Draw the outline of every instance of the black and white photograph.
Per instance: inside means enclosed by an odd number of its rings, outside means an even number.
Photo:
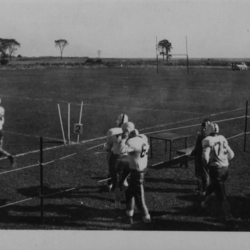
[[[5,0],[1,0],[0,37],[0,231],[3,249],[44,249],[48,250],[85,249],[229,249],[249,250],[250,214],[250,50],[250,2],[246,0]]]

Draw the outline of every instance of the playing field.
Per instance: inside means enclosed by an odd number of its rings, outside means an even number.
[[[247,152],[243,152],[246,102],[250,96],[250,73],[219,69],[191,69],[189,74],[183,69],[160,68],[157,75],[155,68],[87,68],[52,69],[1,70],[0,79],[2,105],[6,110],[4,130],[4,148],[17,156],[18,169],[12,172],[6,159],[0,160],[0,229],[46,229],[145,230],[203,230],[220,231],[231,230],[248,231],[250,218],[249,155],[249,136],[247,143]],[[123,222],[123,214],[115,212],[112,193],[106,193],[98,181],[107,177],[106,155],[102,151],[101,145],[105,142],[104,138],[108,129],[114,127],[118,113],[126,113],[141,133],[149,134],[154,131],[169,130],[176,133],[191,135],[188,139],[188,146],[193,146],[199,126],[204,118],[208,118],[219,123],[221,133],[227,138],[236,155],[231,165],[230,177],[227,182],[227,189],[234,216],[243,219],[236,229],[228,229],[218,218],[220,211],[218,202],[208,211],[202,211],[199,206],[201,200],[195,193],[196,184],[194,176],[194,166],[192,161],[187,170],[176,165],[154,169],[153,165],[166,159],[163,142],[154,142],[154,157],[149,159],[149,166],[145,182],[146,200],[154,222],[150,225],[143,225],[138,212],[135,217],[136,223],[132,226]],[[59,103],[61,113],[65,139],[68,140],[68,104],[70,104],[70,141],[77,142],[77,135],[73,133],[73,125],[79,122],[81,103],[83,103],[82,114],[83,133],[79,138],[80,143],[66,146],[50,142],[63,139],[58,110]],[[44,195],[57,194],[44,198],[44,225],[41,225],[40,214],[40,199],[36,198],[40,193],[39,142],[41,136],[45,139],[43,161],[47,163],[44,167]],[[174,152],[181,148],[183,143],[175,143]],[[16,202],[14,205],[4,206]]]

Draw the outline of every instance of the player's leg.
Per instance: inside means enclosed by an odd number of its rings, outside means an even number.
[[[228,176],[229,172],[228,173],[228,168],[222,168],[218,170],[217,175],[216,184],[216,188],[215,193],[221,204],[222,210],[225,216],[225,219],[231,218],[232,217],[231,212],[231,208],[229,203],[227,199],[226,191],[224,182],[225,182]]]
[[[215,173],[211,168],[209,173],[210,179],[210,183],[206,189],[205,195],[205,199],[204,200],[201,204],[202,208],[208,207],[206,206],[208,205],[211,195],[215,192],[216,188],[216,175]]]
[[[13,156],[8,152],[2,148],[0,146],[0,155],[2,155],[6,156],[9,160],[11,164],[11,165],[13,168],[17,167],[17,165]]]
[[[13,168],[17,167],[17,165],[14,158],[10,153],[3,149],[3,133],[1,129],[0,132],[0,155],[2,155],[6,156],[9,160],[11,164],[11,165]]]
[[[134,194],[134,189],[133,184],[131,185],[129,185],[125,192],[126,202],[126,215],[128,219],[130,224],[133,224],[133,219],[135,203]]]
[[[111,174],[112,170],[112,166],[111,168],[112,162],[113,153],[112,151],[108,153],[107,156],[108,173],[108,174],[107,178],[111,178],[107,181],[107,188],[108,192],[110,192],[112,188],[112,172]]]
[[[115,186],[114,190],[115,194],[115,205],[116,209],[121,209],[121,181],[120,181],[122,173],[122,163],[119,156],[117,155],[115,163],[115,179],[113,185]]]
[[[200,175],[200,166],[201,162],[196,159],[195,160],[195,174],[197,182],[197,193],[199,194],[201,190],[202,186],[202,181]]]
[[[122,169],[120,179],[120,186],[121,190],[126,191],[126,190],[128,186],[128,177],[130,173],[130,170],[128,158],[124,157],[122,157],[122,166],[121,164]]]
[[[201,195],[205,195],[205,192],[210,182],[209,180],[209,178],[210,180],[209,175],[205,167],[203,166],[202,165],[201,174],[201,191],[200,193]]]
[[[136,205],[141,212],[144,223],[149,223],[151,222],[151,218],[145,201],[145,195],[143,183],[144,183],[144,172],[135,172],[131,171],[131,177],[133,180],[135,188],[135,201]]]
[[[111,178],[111,182],[112,186],[111,190],[114,191],[116,186],[117,181],[116,170],[116,165],[117,157],[116,155],[112,153],[109,158],[109,173]]]

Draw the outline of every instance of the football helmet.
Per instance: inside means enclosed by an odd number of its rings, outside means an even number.
[[[119,114],[117,119],[116,123],[118,127],[121,127],[122,125],[123,124],[127,122],[128,122],[128,116],[125,114]]]
[[[205,128],[208,127],[206,126],[212,122],[208,119],[206,119],[202,122],[201,126]]]
[[[219,128],[218,124],[214,123],[209,123],[207,126],[206,131],[207,135],[209,135],[213,133],[219,133]]]
[[[134,123],[130,122],[127,122],[121,125],[123,126],[121,127],[123,132],[128,132],[130,134],[134,129],[135,131],[135,127]]]

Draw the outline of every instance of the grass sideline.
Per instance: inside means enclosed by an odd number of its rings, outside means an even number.
[[[27,70],[1,71],[1,94],[2,104],[6,110],[6,122],[4,128],[5,137],[4,142],[5,149],[16,155],[39,149],[39,136],[50,138],[62,139],[57,104],[61,105],[62,116],[65,128],[67,130],[67,104],[71,102],[71,127],[79,121],[80,104],[83,100],[83,121],[84,133],[81,137],[81,141],[90,141],[86,143],[45,151],[43,160],[47,162],[70,154],[77,153],[75,157],[55,162],[44,167],[44,194],[59,193],[44,200],[45,223],[43,227],[40,222],[40,200],[36,199],[0,209],[0,229],[60,229],[83,230],[115,230],[212,231],[249,231],[249,173],[249,144],[246,153],[243,152],[243,136],[237,137],[228,141],[237,155],[230,166],[230,176],[227,182],[227,190],[234,215],[242,219],[236,227],[230,228],[219,219],[220,211],[217,201],[207,212],[200,209],[199,204],[201,200],[195,193],[196,185],[193,162],[188,169],[180,168],[176,165],[153,169],[152,165],[165,159],[163,143],[154,142],[154,158],[150,160],[145,184],[146,200],[154,222],[150,225],[144,225],[137,211],[134,226],[124,223],[122,213],[116,213],[113,202],[113,194],[105,193],[103,187],[98,185],[98,180],[106,178],[107,172],[105,154],[100,153],[101,147],[89,149],[104,142],[104,140],[91,141],[91,139],[105,136],[107,130],[114,125],[117,114],[125,112],[141,132],[146,133],[166,129],[174,129],[175,132],[192,135],[187,142],[190,147],[194,143],[199,123],[206,117],[219,122],[221,131],[227,138],[241,133],[244,128],[244,119],[229,120],[227,119],[244,115],[245,102],[249,97],[248,85],[250,78],[249,72],[234,72],[229,70],[195,69],[188,76],[185,70],[161,69],[157,75],[154,69],[126,68],[118,68],[75,69]],[[39,167],[32,168],[0,176],[0,206],[39,195]],[[18,157],[19,168],[38,163],[39,153]],[[0,168],[1,173],[9,169],[8,160],[2,160]],[[175,151],[184,145],[175,143]],[[69,192],[62,192],[71,188],[76,188]],[[76,135],[72,135],[72,140],[76,140]]]

